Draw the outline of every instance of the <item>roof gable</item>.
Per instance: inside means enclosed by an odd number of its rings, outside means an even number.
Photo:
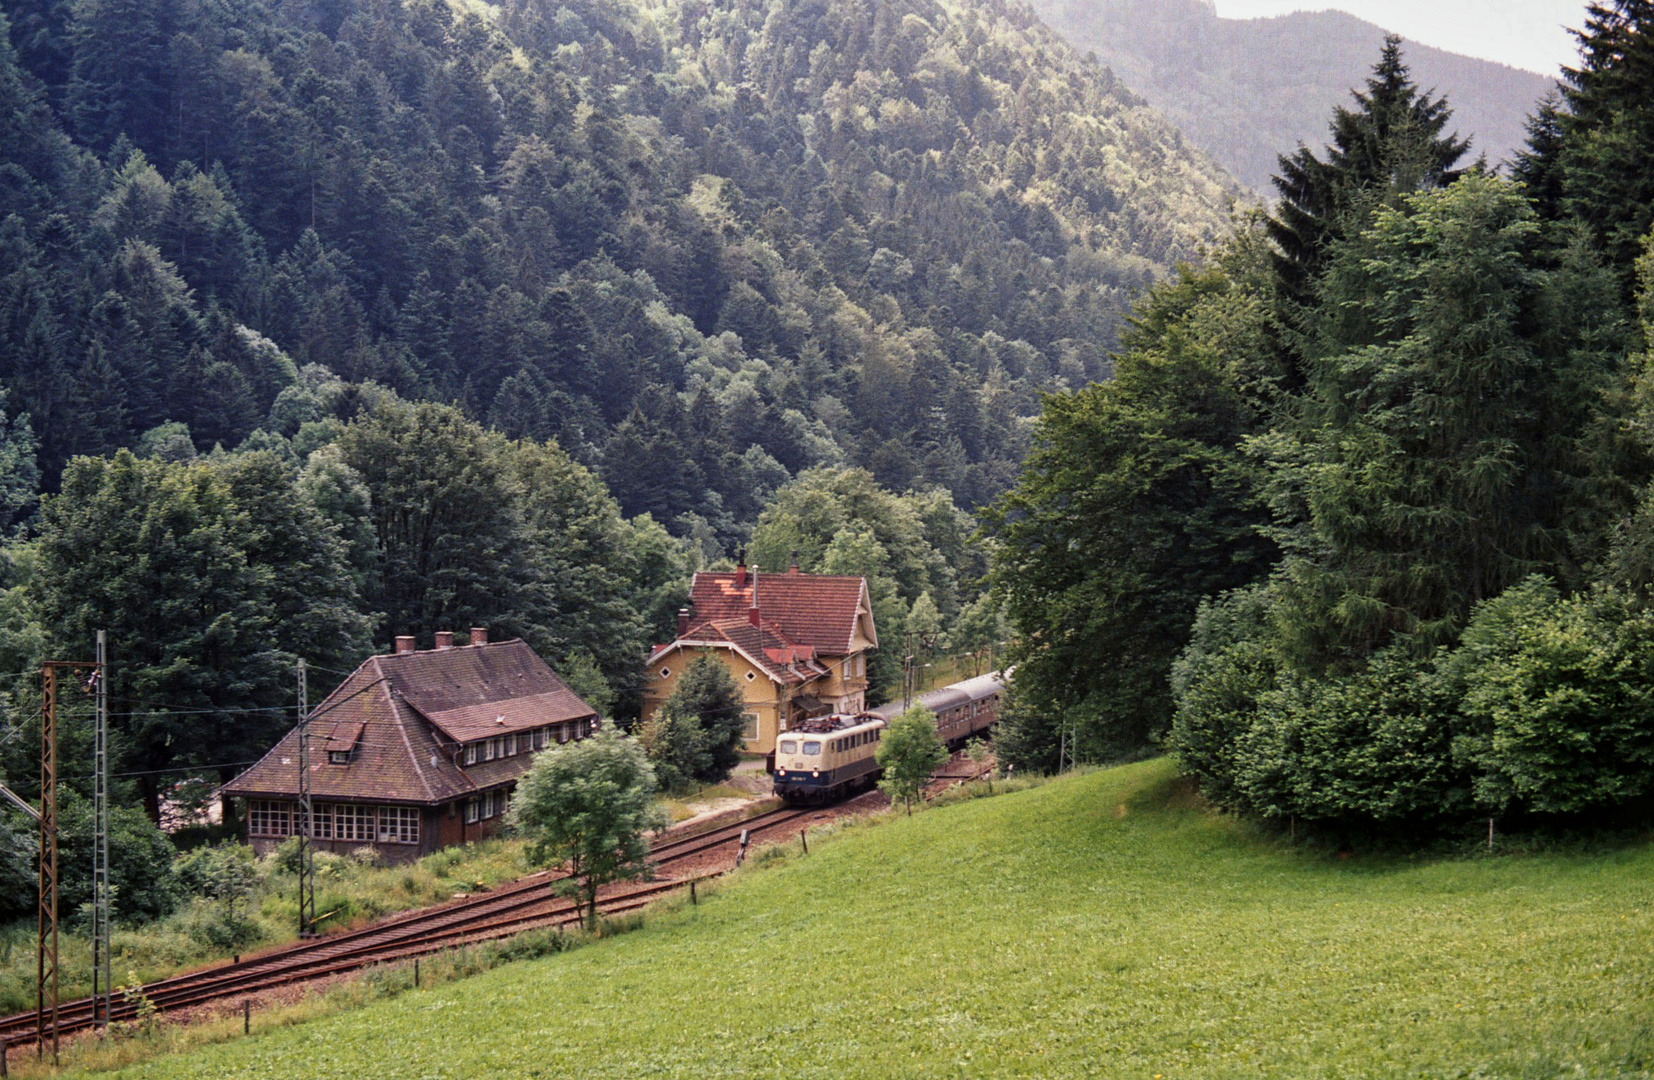
[[[847,655],[855,651],[858,627],[872,647],[878,647],[866,579],[860,576],[807,574],[792,572],[777,574],[748,573],[745,584],[738,586],[738,572],[700,572],[694,576],[691,593],[692,613],[689,637],[707,624],[748,618],[756,588],[758,608],[765,623],[774,623],[792,644],[811,647],[831,655]]]

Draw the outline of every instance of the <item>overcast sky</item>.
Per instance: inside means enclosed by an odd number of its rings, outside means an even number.
[[[1579,28],[1583,23],[1585,0],[1323,0],[1215,0],[1219,15],[1229,18],[1252,18],[1282,14],[1297,10],[1342,10],[1426,45],[1552,75],[1576,59],[1575,45],[1566,28]]]

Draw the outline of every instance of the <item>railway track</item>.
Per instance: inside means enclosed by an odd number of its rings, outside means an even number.
[[[566,875],[544,872],[523,878],[499,890],[392,917],[362,928],[286,945],[246,959],[160,980],[141,987],[143,996],[162,1013],[454,948],[512,936],[529,929],[567,926],[581,921],[575,901],[557,892]],[[738,841],[743,830],[752,836],[784,827],[812,811],[781,807],[742,821],[677,838],[661,838],[650,849],[659,869]],[[599,899],[599,910],[608,915],[633,910],[707,875],[692,876],[613,889]],[[60,1037],[95,1025],[90,997],[60,1004],[57,1029]],[[38,1041],[35,1012],[0,1018],[0,1041],[11,1043]],[[118,999],[111,1001],[109,1020],[117,1022],[135,1018],[136,1007]]]

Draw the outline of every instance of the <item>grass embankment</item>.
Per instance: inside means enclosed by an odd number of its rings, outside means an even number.
[[[825,1077],[1022,1076],[1189,1077],[1646,1076],[1654,1057],[1654,848],[1449,860],[1331,857],[1286,849],[1204,809],[1158,760],[860,827],[742,875],[699,906],[655,917],[639,932],[342,1015],[134,1067],[131,1077]]]

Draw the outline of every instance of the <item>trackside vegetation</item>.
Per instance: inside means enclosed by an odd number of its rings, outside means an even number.
[[[1590,848],[1461,858],[1350,856],[1291,847],[1207,806],[1164,759],[1060,779],[1037,788],[852,827],[781,859],[763,859],[695,907],[678,907],[624,936],[318,1021],[130,1067],[117,1076],[158,1080],[241,1077],[898,1077],[1473,1077],[1646,1076],[1654,1065],[1654,851],[1645,839]]]

